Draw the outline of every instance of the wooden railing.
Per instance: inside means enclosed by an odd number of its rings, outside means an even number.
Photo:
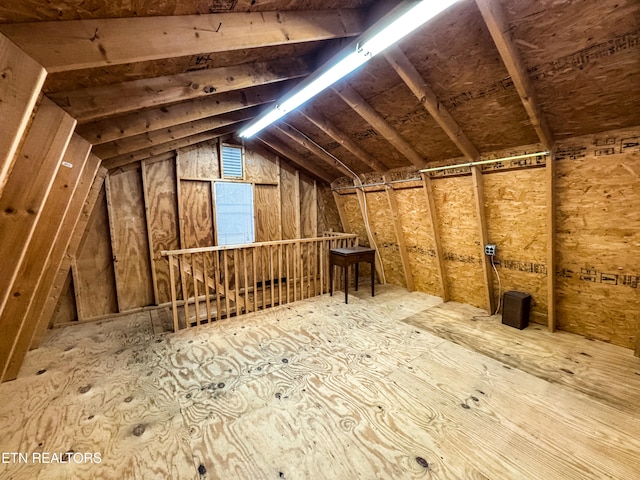
[[[329,291],[329,249],[353,246],[357,245],[357,235],[329,232],[322,237],[255,243],[251,244],[196,248],[180,250],[162,251],[162,255],[168,257],[170,268],[171,300],[173,316],[174,331],[208,322],[255,311],[323,294]]]

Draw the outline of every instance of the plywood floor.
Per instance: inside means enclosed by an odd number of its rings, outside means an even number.
[[[345,305],[342,294],[319,297],[240,319],[233,319],[175,334],[154,335],[151,315],[147,312],[111,321],[54,330],[43,347],[29,354],[18,380],[0,385],[0,453],[25,453],[27,462],[2,456],[1,479],[127,478],[162,479],[407,479],[416,478],[566,479],[640,478],[640,362],[631,351],[564,333],[549,334],[536,325],[522,332],[502,325],[478,309],[389,286],[380,286],[372,299],[364,288]],[[32,452],[56,453],[71,463],[34,463]],[[79,453],[100,453],[101,463],[75,463]]]

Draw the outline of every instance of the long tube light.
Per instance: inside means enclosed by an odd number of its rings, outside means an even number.
[[[276,105],[271,110],[249,125],[239,133],[240,137],[249,138],[295,109],[351,72],[388,47],[394,44],[426,22],[448,8],[459,0],[424,0],[415,2],[406,2],[413,5],[405,12],[372,36],[369,32],[365,32],[355,43],[355,49],[309,83],[303,88],[282,102]]]

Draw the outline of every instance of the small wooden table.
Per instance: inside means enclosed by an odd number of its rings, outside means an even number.
[[[368,262],[371,266],[371,295],[374,296],[375,272],[375,250],[370,248],[357,246],[358,247],[339,248],[329,250],[330,290],[331,297],[333,293],[333,274],[334,266],[340,266],[344,268],[345,288],[345,303],[348,303],[349,266],[355,263],[355,290],[358,290],[359,267],[358,266],[359,262]]]

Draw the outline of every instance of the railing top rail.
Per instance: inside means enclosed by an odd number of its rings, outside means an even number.
[[[160,252],[163,256],[188,254],[210,252],[239,249],[247,249],[265,246],[303,243],[318,242],[332,240],[338,238],[357,238],[357,234],[352,234],[333,232],[331,236],[308,238],[252,243],[248,244],[242,244],[219,246],[204,247],[176,250],[164,250]]]

